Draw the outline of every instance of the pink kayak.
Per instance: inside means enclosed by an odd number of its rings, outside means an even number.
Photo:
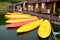
[[[7,20],[11,20],[22,19],[28,19],[26,18],[10,18]]]
[[[33,20],[29,20],[24,22],[21,22],[9,24],[5,25],[8,27],[6,28],[12,28],[16,27],[14,28],[21,26],[29,23],[37,20],[37,19]]]

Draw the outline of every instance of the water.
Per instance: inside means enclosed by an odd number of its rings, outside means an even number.
[[[40,38],[37,34],[37,29],[30,31],[30,32],[18,34],[16,31],[17,28],[11,29],[6,28],[6,25],[2,25],[1,27],[0,25],[0,40],[54,40],[53,34],[52,36],[51,34],[48,38],[44,39]],[[56,36],[57,40],[60,40],[57,34],[57,38]]]

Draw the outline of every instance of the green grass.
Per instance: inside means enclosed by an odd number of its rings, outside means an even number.
[[[0,2],[0,25],[5,25],[5,22],[6,20],[4,16],[8,11],[7,12],[7,7],[10,6],[8,5],[12,3],[4,2]]]

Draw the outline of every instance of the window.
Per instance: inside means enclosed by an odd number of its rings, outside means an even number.
[[[44,8],[45,4],[46,3],[42,3],[42,8]]]

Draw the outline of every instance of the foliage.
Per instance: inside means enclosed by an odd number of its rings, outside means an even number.
[[[4,16],[8,11],[7,10],[7,6],[8,8],[9,4],[12,4],[8,2],[4,2],[0,1],[0,23],[1,21],[0,25],[4,25],[5,24],[5,20],[6,20]]]
[[[58,13],[58,9],[56,8],[55,12],[56,10],[56,13]]]
[[[53,14],[55,15],[53,16],[59,16],[60,14],[60,9],[57,9],[57,7],[55,11],[57,12]]]
[[[25,0],[10,0],[11,3],[23,2]]]
[[[0,23],[1,21],[0,25],[5,25],[5,21],[8,19],[5,19],[4,15],[6,14],[6,11],[2,11],[1,13],[0,11]]]
[[[58,13],[60,14],[60,9],[58,9]]]
[[[7,12],[7,7],[8,7],[10,3],[6,2],[0,2],[0,15],[3,11],[6,12]]]
[[[2,1],[6,2],[4,1],[13,3],[22,2],[26,0],[0,0],[1,1]]]
[[[37,12],[41,13],[41,9],[39,8],[38,7]]]

